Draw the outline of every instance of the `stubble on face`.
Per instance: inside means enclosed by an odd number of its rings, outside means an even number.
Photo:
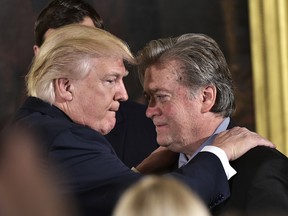
[[[146,69],[144,80],[144,89],[150,101],[147,111],[147,116],[152,119],[156,127],[157,135],[157,141],[159,145],[168,147],[171,150],[177,152],[183,151],[184,147],[193,143],[193,136],[197,134],[197,124],[194,123],[199,117],[201,103],[199,103],[199,99],[191,96],[191,91],[179,81],[179,66],[176,61],[170,61],[169,64],[154,65]]]

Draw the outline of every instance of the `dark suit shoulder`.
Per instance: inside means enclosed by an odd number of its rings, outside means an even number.
[[[257,167],[266,162],[277,159],[277,160],[281,160],[286,161],[288,160],[286,156],[276,149],[271,148],[262,146],[258,146],[254,148],[253,148],[250,150],[245,154],[243,156],[236,160],[231,162],[232,165],[234,166],[238,166],[238,164],[246,163],[250,163],[249,164],[249,167],[254,166],[252,167]],[[253,163],[251,163],[249,162],[253,161]]]
[[[227,201],[213,209],[213,215],[227,215],[231,214],[235,211],[241,212],[247,214],[253,214],[260,215],[263,213],[272,212],[280,215],[284,212],[288,212],[288,160],[286,156],[277,150],[271,148],[259,146],[252,149],[238,159],[231,162],[232,166],[238,173],[229,180],[231,192],[231,196]]]

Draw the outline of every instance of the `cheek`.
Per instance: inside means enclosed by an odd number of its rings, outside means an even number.
[[[107,109],[110,105],[113,100],[113,98],[112,93],[111,95],[109,91],[98,91],[91,92],[88,98],[85,99],[89,101],[85,103],[88,103],[90,107],[94,110],[96,110],[100,113],[101,113],[107,110]]]
[[[100,116],[103,116],[103,113],[105,109],[105,104],[108,104],[102,99],[106,99],[97,93],[93,94],[87,92],[87,94],[86,95],[79,98],[78,99],[78,104],[80,104],[83,115],[86,116],[87,120],[92,119],[95,121],[95,120],[99,120]]]
[[[99,90],[99,88],[94,94],[94,98],[96,98],[100,104],[105,105],[110,104],[113,100],[115,93],[116,92],[112,90],[114,89],[103,89]]]
[[[177,106],[172,107],[169,109],[167,109],[167,118],[169,122],[169,124],[173,131],[174,131],[179,134],[183,133],[191,127],[191,123],[193,120],[193,115],[192,110],[188,110],[188,107],[181,106],[177,105]]]
[[[183,108],[177,104],[176,103],[172,104],[171,103],[169,104],[165,104],[162,108],[162,114],[167,118],[171,120],[169,121],[174,121],[174,122],[178,120],[176,119],[181,119],[181,115],[182,117],[184,110],[185,112],[184,108]]]
[[[105,116],[107,112],[106,103],[104,101],[96,100],[94,98],[94,101],[90,103],[88,107],[87,106],[87,111],[89,110],[92,117],[93,115],[95,119],[96,117],[96,120],[100,120]]]

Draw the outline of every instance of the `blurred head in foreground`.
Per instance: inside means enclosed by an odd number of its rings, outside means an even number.
[[[145,215],[154,216],[210,216],[209,211],[196,194],[193,193],[190,188],[187,187],[176,179],[165,177],[147,176],[141,181],[130,188],[125,192],[119,201],[115,209],[113,216],[147,216]]]
[[[0,210],[1,216],[74,216],[79,214],[73,204],[72,197],[61,194],[60,191],[64,191],[63,187],[58,187],[57,183],[60,179],[52,163],[51,163],[43,157],[43,152],[36,139],[28,128],[19,125],[7,128],[0,135],[1,154],[0,165],[0,198],[1,208]]]

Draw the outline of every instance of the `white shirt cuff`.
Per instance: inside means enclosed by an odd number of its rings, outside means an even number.
[[[130,169],[136,173],[141,173],[134,167],[133,167]]]
[[[214,154],[219,158],[221,162],[225,172],[228,180],[237,173],[235,169],[233,169],[229,163],[228,159],[225,152],[220,148],[215,146],[205,146],[201,151],[201,152],[203,151],[210,152]]]

